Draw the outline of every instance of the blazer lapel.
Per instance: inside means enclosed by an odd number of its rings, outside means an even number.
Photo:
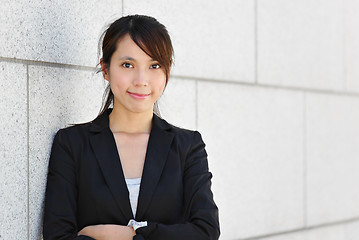
[[[137,208],[136,213],[136,220],[141,220],[146,210],[149,206],[152,196],[158,183],[168,155],[174,135],[172,132],[166,131],[171,127],[168,123],[158,117],[154,113],[153,118],[153,123],[149,139],[142,176],[139,195]]]
[[[109,126],[109,115],[112,109],[108,109],[105,113],[96,119],[91,126],[91,131],[96,133],[90,139],[91,146],[94,152],[104,176],[106,182],[126,220],[133,218],[133,215],[129,199],[129,194],[125,180],[115,140]],[[149,205],[150,201],[158,183],[168,155],[174,135],[174,133],[168,131],[171,127],[168,123],[154,114],[153,117],[153,123],[149,138],[141,182],[137,208],[136,213],[136,220],[141,220]]]
[[[109,127],[109,122],[108,117],[110,110],[95,120],[92,126],[92,131],[99,132],[90,137],[90,141],[91,145],[99,164],[106,182],[109,188],[121,211],[127,220],[133,218],[133,216],[129,200],[129,194],[124,177],[123,172],[118,153],[114,137]]]

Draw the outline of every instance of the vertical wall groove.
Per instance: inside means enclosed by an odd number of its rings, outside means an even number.
[[[195,80],[195,126],[197,130],[198,128],[198,114],[199,116],[198,109],[198,82],[199,81]]]
[[[122,0],[121,9],[122,12],[121,15],[124,16],[124,0]]]
[[[304,227],[307,227],[307,150],[306,146],[307,142],[306,143],[307,135],[306,136],[307,132],[306,120],[307,122],[306,115],[306,94],[307,93],[303,92],[303,138],[302,136],[303,143],[303,221]]]
[[[346,17],[345,10],[346,4],[344,0],[342,3],[342,24],[341,22],[342,28],[342,58],[343,76],[343,91],[349,90],[347,84],[347,73],[346,54],[346,37],[347,39],[346,32]]]
[[[254,80],[255,84],[258,84],[258,12],[258,0],[254,0]]]
[[[30,146],[29,138],[30,140],[29,133],[30,135],[29,126],[29,117],[30,119],[29,112],[29,103],[30,105],[29,98],[30,98],[29,95],[29,66],[30,65],[26,64],[26,68],[27,86],[26,84],[27,92],[27,114],[26,112],[27,120],[27,239],[30,240],[30,221],[29,223],[30,215],[30,163],[29,144]]]

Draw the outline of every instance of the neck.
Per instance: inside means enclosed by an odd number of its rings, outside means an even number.
[[[109,124],[110,128],[113,133],[121,132],[128,133],[150,133],[152,125],[153,111],[148,111],[140,113],[137,113],[126,111],[120,108],[116,108],[115,105],[109,117]]]

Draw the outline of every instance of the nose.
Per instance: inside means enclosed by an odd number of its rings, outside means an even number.
[[[135,75],[133,80],[133,84],[136,86],[147,86],[148,84],[148,77],[147,70],[138,68]]]

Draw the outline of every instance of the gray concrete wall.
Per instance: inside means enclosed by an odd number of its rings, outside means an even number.
[[[105,84],[100,74],[94,74],[97,58],[97,41],[105,24],[120,16],[135,13],[152,15],[167,26],[174,43],[176,60],[171,79],[160,104],[163,117],[178,126],[200,130],[207,145],[210,168],[214,175],[213,189],[220,211],[221,239],[310,240],[354,240],[359,238],[359,17],[359,3],[355,0],[196,0],[192,1],[138,0],[75,0],[71,1],[20,0],[2,2],[0,6],[0,132],[0,239],[41,239],[41,223],[47,165],[52,139],[56,131],[68,124],[89,121],[98,114]]]

